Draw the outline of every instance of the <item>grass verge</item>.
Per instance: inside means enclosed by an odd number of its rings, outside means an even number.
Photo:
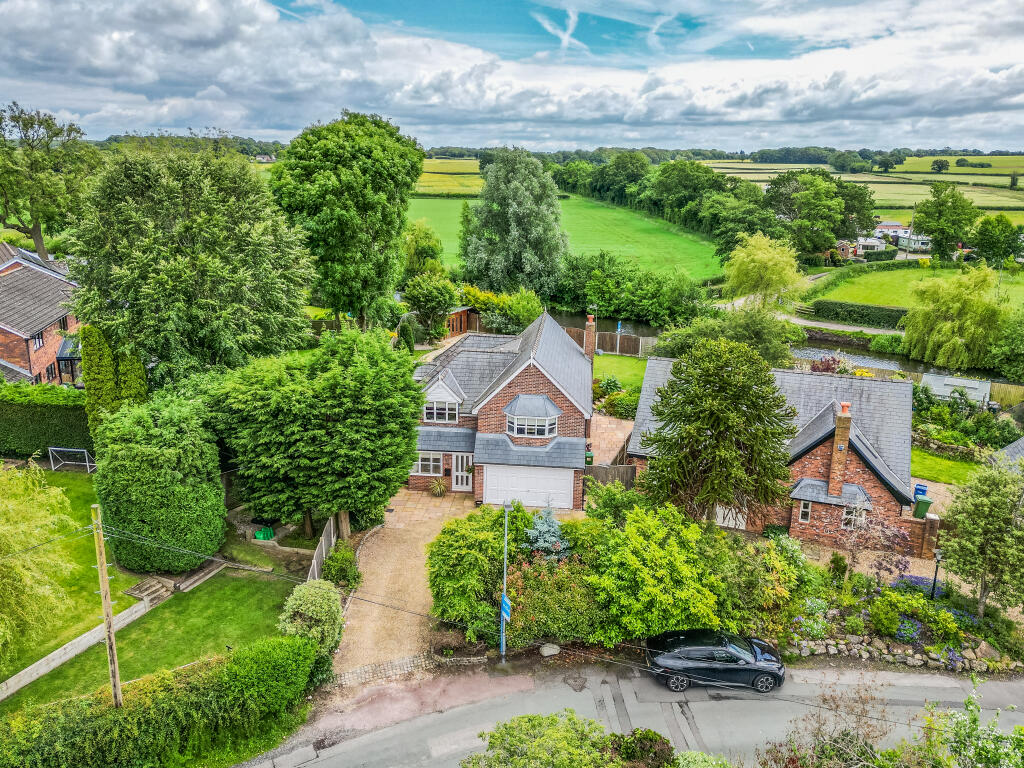
[[[911,453],[911,472],[913,476],[935,482],[960,485],[964,484],[971,472],[979,467],[977,463],[954,459],[930,453],[914,446]]]

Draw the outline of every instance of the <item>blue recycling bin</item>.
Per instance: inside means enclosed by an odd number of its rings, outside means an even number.
[[[913,497],[922,496],[927,496],[927,486],[919,483],[915,485]]]

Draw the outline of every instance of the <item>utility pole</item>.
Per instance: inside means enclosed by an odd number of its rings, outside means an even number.
[[[113,702],[114,706],[118,708],[122,707],[123,702],[115,640],[115,630],[113,622],[113,616],[103,534],[101,510],[99,504],[92,504],[91,512],[100,588],[99,592],[102,600],[106,644]]]

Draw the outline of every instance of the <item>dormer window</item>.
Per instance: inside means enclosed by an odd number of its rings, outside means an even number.
[[[457,402],[435,401],[426,401],[423,411],[423,419],[425,422],[442,423],[457,423],[459,415],[459,405]]]
[[[545,437],[557,435],[557,417],[525,417],[508,415],[507,420],[507,433],[511,435],[529,437]]]

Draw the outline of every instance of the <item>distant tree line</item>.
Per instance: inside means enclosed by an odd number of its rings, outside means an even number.
[[[639,152],[645,155],[652,165],[679,159],[706,160],[746,159],[746,152],[728,152],[716,149],[664,149],[652,147],[636,148],[608,147],[600,147],[594,150],[577,149],[573,150],[560,150],[548,152],[534,151],[528,153],[545,165],[553,164],[562,165],[575,161],[582,161],[597,165],[601,165],[610,162],[616,155],[627,152]],[[429,158],[479,159],[482,171],[493,161],[497,148],[477,148],[445,146],[429,148],[424,155]]]
[[[549,169],[559,189],[638,209],[709,236],[717,243],[717,253],[724,261],[745,235],[763,234],[774,239],[789,240],[804,260],[815,261],[839,239],[854,237],[873,228],[873,196],[870,188],[844,181],[824,169],[797,169],[777,175],[763,191],[758,184],[721,173],[694,160],[679,159],[652,166],[642,152],[621,152],[606,164],[596,165],[579,160]]]
[[[111,149],[120,145],[161,145],[170,149],[192,151],[212,150],[221,152],[230,151],[237,152],[248,157],[254,157],[258,155],[277,155],[286,148],[287,144],[277,141],[262,141],[255,138],[213,133],[204,135],[192,132],[186,135],[176,135],[168,133],[134,134],[124,134],[112,135],[101,141],[91,142],[100,149]]]

